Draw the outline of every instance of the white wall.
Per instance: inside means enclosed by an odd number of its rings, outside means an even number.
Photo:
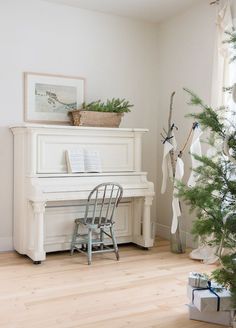
[[[8,128],[10,124],[22,122],[23,118],[23,87],[22,72],[27,71],[78,76],[86,77],[87,83],[86,100],[104,99],[114,97],[125,97],[135,105],[132,113],[126,115],[122,123],[122,127],[144,127],[150,129],[150,133],[144,139],[144,170],[149,171],[149,180],[156,183],[157,132],[156,127],[157,91],[156,81],[157,75],[157,31],[156,26],[123,18],[87,11],[65,6],[52,4],[37,0],[8,0],[0,2],[0,38],[1,42],[0,81],[1,98],[0,141],[1,166],[0,175],[0,250],[7,250],[12,248],[12,233],[13,171],[13,139]],[[156,207],[155,202],[152,211],[152,218],[156,219]]]
[[[159,51],[159,89],[160,95],[158,111],[158,137],[162,129],[167,126],[167,120],[169,112],[169,107],[170,95],[172,91],[176,91],[176,95],[174,103],[174,111],[173,118],[179,130],[176,134],[179,145],[183,145],[192,123],[191,119],[183,117],[195,109],[187,105],[188,98],[181,88],[186,87],[192,90],[200,96],[206,103],[210,102],[212,70],[214,47],[215,21],[215,6],[210,6],[208,1],[200,0],[197,4],[184,13],[165,22],[159,26],[159,37],[158,41]],[[169,237],[169,229],[171,221],[171,190],[170,185],[165,195],[161,195],[158,187],[157,201],[158,233],[165,237]],[[184,207],[181,223],[181,228],[188,233],[191,229],[192,220],[189,215],[188,210]],[[159,185],[161,182],[161,164],[162,144],[158,141],[158,153],[157,164]],[[188,176],[190,164],[188,160],[189,156],[187,151],[184,158],[187,170],[185,182]],[[191,236],[187,233],[187,238],[191,241]]]
[[[152,219],[158,218],[158,234],[168,238],[171,218],[171,192],[170,185],[166,195],[160,195],[162,145],[160,141],[160,132],[167,123],[170,93],[175,90],[177,94],[175,98],[174,109],[175,122],[179,126],[178,141],[182,145],[192,121],[183,117],[192,110],[186,104],[187,98],[181,89],[185,86],[193,90],[209,103],[210,97],[216,6],[209,6],[208,1],[199,0],[197,4],[185,12],[157,26],[120,17],[82,10],[77,8],[51,4],[40,0],[9,0],[0,2],[0,38],[1,42],[0,81],[1,98],[0,141],[1,166],[0,175],[0,250],[12,249],[13,153],[12,136],[7,126],[23,121],[23,87],[22,72],[29,71],[78,76],[84,76],[87,81],[86,101],[116,97],[124,97],[130,100],[135,106],[132,113],[126,115],[122,123],[122,127],[146,127],[151,130],[144,140],[143,169],[149,172],[149,180],[156,184],[157,199],[152,208]],[[184,210],[182,230],[189,232],[191,228],[191,220],[185,207]],[[187,160],[187,167],[191,166]]]

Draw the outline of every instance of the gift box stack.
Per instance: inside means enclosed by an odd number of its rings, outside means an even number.
[[[188,278],[188,282],[187,293],[190,303],[188,306],[189,310],[189,319],[202,321],[227,326],[233,326],[233,322],[234,310],[232,309],[231,296],[229,291],[223,287],[209,281],[207,276],[203,274],[199,273],[191,272]]]

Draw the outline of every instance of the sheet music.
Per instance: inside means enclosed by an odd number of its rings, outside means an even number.
[[[88,172],[102,172],[101,165],[101,161],[100,154],[98,150],[90,149],[85,149],[84,152],[84,157],[85,171]]]
[[[75,150],[67,150],[66,153],[66,159],[68,171],[70,173],[74,173],[85,172],[84,157],[84,152],[83,148],[78,148]]]
[[[92,149],[77,148],[73,150],[66,150],[66,159],[68,171],[70,173],[98,172],[102,172],[101,163],[100,153],[98,150]]]

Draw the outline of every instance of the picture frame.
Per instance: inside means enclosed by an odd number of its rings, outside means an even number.
[[[25,122],[57,124],[70,122],[70,118],[67,111],[80,108],[84,101],[85,87],[85,79],[81,77],[66,76],[29,72],[24,72],[24,118]]]

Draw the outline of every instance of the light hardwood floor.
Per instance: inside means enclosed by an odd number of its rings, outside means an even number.
[[[29,259],[12,252],[0,254],[0,328],[10,328],[116,328],[127,327],[144,328],[148,327],[169,328],[210,328],[218,326],[189,320],[187,312],[186,283],[189,271],[200,271],[209,272],[215,267],[204,265],[198,262],[190,260],[186,254],[176,255],[169,252],[169,246],[167,241],[158,241],[157,246],[148,251],[142,250],[133,246],[120,246],[120,262],[116,261],[113,253],[95,255],[91,266],[86,265],[86,258],[81,254],[76,253],[72,258],[68,252],[49,254],[45,262],[40,265],[33,265]]]

